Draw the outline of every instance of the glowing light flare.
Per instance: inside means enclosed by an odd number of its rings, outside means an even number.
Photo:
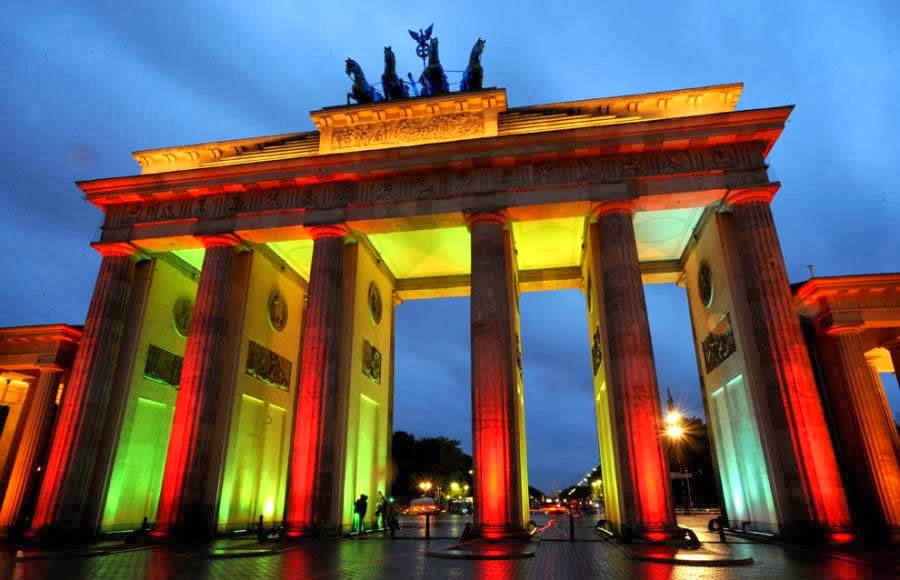
[[[664,420],[666,424],[671,426],[680,424],[682,418],[682,414],[678,410],[674,409],[668,412],[665,417]]]
[[[665,435],[669,438],[673,440],[680,440],[684,438],[684,430],[681,426],[677,425],[669,425],[665,431]]]

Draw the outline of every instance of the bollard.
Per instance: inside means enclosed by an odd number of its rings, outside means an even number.
[[[574,514],[572,509],[570,507],[569,514],[569,534],[570,536],[569,541],[574,543],[575,539],[575,533]]]
[[[426,539],[430,539],[430,518],[431,514],[426,512],[425,516],[426,520],[425,525],[425,537]]]

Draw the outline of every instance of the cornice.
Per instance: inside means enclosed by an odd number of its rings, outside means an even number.
[[[78,343],[82,335],[82,330],[81,328],[63,324],[49,324],[47,325],[34,325],[13,327],[9,327],[0,329],[0,343],[5,342],[31,343],[40,342],[59,342]]]
[[[77,183],[90,202],[102,209],[115,204],[143,201],[152,196],[157,199],[172,199],[186,195],[194,197],[225,192],[240,192],[250,188],[266,188],[268,183],[279,185],[286,180],[296,185],[341,181],[350,181],[446,168],[462,168],[547,160],[701,147],[727,143],[764,142],[766,154],[780,134],[793,107],[773,108],[654,120],[627,124],[580,128],[522,135],[492,137],[406,147],[324,155],[85,181]]]

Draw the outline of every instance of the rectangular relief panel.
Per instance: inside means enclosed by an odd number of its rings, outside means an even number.
[[[139,529],[145,517],[151,522],[155,519],[166,457],[168,440],[173,418],[174,407],[142,397],[137,397],[133,420],[124,429],[117,454],[117,458],[110,482],[102,523],[103,529],[107,531]]]
[[[250,339],[246,364],[246,374],[289,393],[290,390],[290,381],[292,365],[291,361],[284,357],[255,342]]]
[[[183,357],[175,354],[151,344],[148,347],[147,358],[143,374],[144,378],[160,383],[178,388],[183,364]]]

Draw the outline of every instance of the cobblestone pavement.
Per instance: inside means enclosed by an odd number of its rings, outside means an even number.
[[[37,560],[16,562],[12,554],[0,552],[0,578],[28,579],[37,578],[64,578],[68,580],[83,578],[225,578],[229,579],[288,577],[306,579],[346,578],[351,579],[495,579],[514,578],[537,579],[576,579],[596,577],[670,579],[693,578],[810,578],[814,580],[900,577],[897,556],[892,554],[825,553],[735,540],[724,547],[711,542],[705,546],[714,551],[724,549],[733,557],[754,557],[753,565],[728,568],[685,566],[643,562],[629,559],[627,548],[593,536],[593,541],[555,541],[549,537],[541,541],[534,559],[506,561],[474,561],[441,559],[426,556],[425,551],[451,546],[452,540],[387,539],[382,533],[337,541],[299,543],[279,553],[264,556],[211,560],[204,551],[195,553],[159,547],[86,558]],[[221,547],[259,547],[250,540],[220,542]],[[459,521],[447,520],[438,524],[438,530],[457,529]],[[682,525],[704,525],[707,518],[698,516],[695,520],[682,519]],[[589,517],[578,525],[587,529]],[[412,524],[406,531],[412,533]]]

